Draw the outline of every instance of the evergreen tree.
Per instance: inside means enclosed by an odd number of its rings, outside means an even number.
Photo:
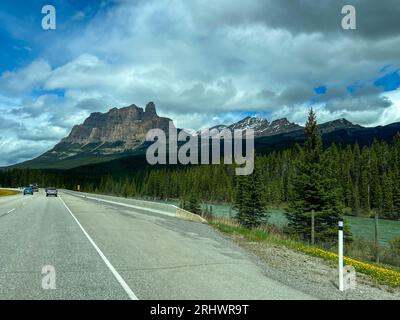
[[[200,202],[198,199],[198,197],[193,194],[190,194],[188,201],[185,201],[183,205],[184,207],[184,209],[196,214],[201,214],[201,207]]]
[[[361,164],[360,185],[359,189],[360,193],[360,205],[364,212],[369,213],[371,209],[371,198],[370,193],[371,195],[370,178],[370,160],[369,150],[365,147],[362,152],[361,159]]]
[[[236,179],[235,207],[238,211],[236,218],[239,223],[249,228],[253,228],[267,222],[268,216],[265,204],[262,197],[263,191],[263,186],[261,180],[261,172],[256,166],[252,174],[243,176],[237,176]]]
[[[327,152],[325,158],[322,149],[322,140],[317,126],[316,115],[311,108],[305,129],[306,141],[304,145],[300,150],[299,159],[295,162],[296,172],[293,183],[294,194],[287,215],[289,221],[288,226],[288,231],[304,240],[310,240],[311,236],[311,213],[313,209],[315,213],[315,240],[324,243],[335,243],[337,239],[337,226],[342,214],[339,197],[340,191],[334,178],[332,160]]]
[[[351,202],[350,206],[352,211],[353,216],[354,215],[358,215],[360,211],[360,200],[359,195],[358,186],[359,185],[355,184],[352,190],[353,190]]]
[[[385,174],[383,177],[383,197],[382,212],[386,217],[390,218],[392,217],[394,213],[393,200],[393,188],[392,181],[391,177]]]
[[[394,143],[393,150],[393,210],[394,212],[392,216],[393,219],[400,219],[400,133],[397,133],[395,137],[394,138],[393,145]]]

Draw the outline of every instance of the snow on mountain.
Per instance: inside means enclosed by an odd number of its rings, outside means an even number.
[[[302,127],[296,124],[289,122],[286,118],[280,119],[275,120],[270,123],[267,119],[259,117],[251,117],[249,116],[241,120],[228,126],[222,125],[215,126],[209,129],[217,129],[219,130],[228,129],[232,131],[235,130],[242,130],[253,129],[256,137],[265,136],[269,136],[301,129]]]

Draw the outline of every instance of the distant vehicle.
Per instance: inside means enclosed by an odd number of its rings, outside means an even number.
[[[56,197],[58,196],[58,192],[56,188],[51,187],[47,187],[49,188],[46,188],[46,197],[51,196],[56,196]]]
[[[39,188],[37,183],[33,183],[31,186],[34,192],[38,192],[39,190]]]
[[[34,193],[33,188],[31,187],[26,187],[25,189],[24,187],[23,194],[24,195],[28,194],[33,195]]]

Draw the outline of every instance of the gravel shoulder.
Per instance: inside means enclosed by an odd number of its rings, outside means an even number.
[[[325,300],[400,300],[400,289],[395,289],[377,284],[369,277],[360,273],[356,273],[357,289],[340,292],[337,286],[338,279],[336,266],[332,263],[316,257],[309,256],[282,246],[272,244],[256,242],[250,242],[243,237],[238,235],[230,235],[224,234],[224,236],[232,240],[255,257],[267,276],[287,285],[293,286],[306,293],[311,294]]]

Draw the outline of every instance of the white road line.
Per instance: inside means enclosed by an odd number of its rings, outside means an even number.
[[[67,210],[71,215],[82,231],[92,245],[105,263],[116,279],[120,284],[128,295],[131,300],[138,300],[137,296],[134,293],[125,281],[117,271],[98,247],[85,230],[77,219],[72,212],[65,203],[60,196],[58,197],[63,204]]]
[[[94,200],[111,204],[113,204],[130,208],[146,211],[153,213],[156,213],[173,217],[177,216],[173,213],[170,213],[170,212],[147,208],[134,205],[127,204],[125,203],[108,200],[84,195],[77,195],[72,193],[66,192],[67,194],[79,197],[82,197],[86,199]]]
[[[11,210],[6,213],[9,214],[16,210],[15,208],[13,209],[11,209]]]

